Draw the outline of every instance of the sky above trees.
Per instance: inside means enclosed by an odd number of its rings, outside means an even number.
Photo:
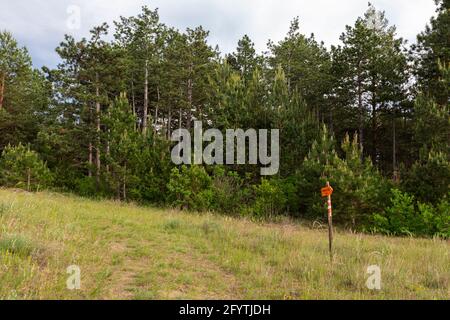
[[[36,67],[45,65],[53,67],[60,61],[54,50],[62,40],[64,34],[68,33],[78,38],[88,35],[89,29],[104,22],[111,24],[121,15],[126,16],[133,15],[140,11],[141,5],[147,5],[152,8],[159,8],[162,22],[180,29],[201,25],[210,32],[209,40],[211,45],[218,44],[221,52],[226,53],[234,51],[238,40],[247,33],[255,44],[257,51],[264,51],[268,40],[280,41],[288,30],[290,21],[296,16],[300,17],[301,32],[307,34],[314,32],[318,40],[324,41],[327,46],[338,43],[340,34],[344,31],[346,25],[350,25],[367,9],[367,0],[343,0],[339,1],[329,0],[290,0],[286,1],[264,0],[155,0],[151,1],[139,0],[46,0],[22,1],[0,0],[0,29],[11,31],[21,45],[27,46]],[[415,42],[415,37],[424,27],[434,13],[435,7],[433,0],[415,0],[413,5],[410,0],[371,0],[378,10],[385,10],[390,23],[397,25],[397,34],[411,42]],[[68,7],[72,5],[78,5],[81,11],[80,29],[72,30],[67,27]]]

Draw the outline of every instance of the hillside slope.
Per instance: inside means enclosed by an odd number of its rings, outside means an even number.
[[[97,201],[51,193],[30,194],[19,190],[0,190],[0,298],[5,299],[247,299],[383,299],[417,299],[449,298],[450,245],[448,241],[372,236],[337,232],[335,236],[335,257],[332,265],[329,260],[326,229],[314,230],[295,224],[258,224],[244,220],[211,215],[199,215],[145,208],[108,201]],[[378,291],[366,289],[367,269],[371,265],[378,265],[381,269],[382,288]],[[69,276],[65,270],[72,265],[79,266],[81,273],[81,290],[68,290],[65,283]]]

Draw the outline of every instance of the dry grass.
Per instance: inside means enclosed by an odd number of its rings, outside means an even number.
[[[257,224],[249,221],[206,214],[191,214],[125,205],[111,201],[96,201],[50,193],[31,194],[14,190],[0,190],[0,298],[7,299],[412,299],[448,299],[450,279],[449,241],[426,239],[394,238],[336,232],[334,263],[329,262],[326,231],[312,229],[296,224]],[[368,265],[379,265],[382,272],[382,289],[373,291],[365,287]],[[68,290],[66,268],[71,265],[78,265],[81,269],[81,290]]]

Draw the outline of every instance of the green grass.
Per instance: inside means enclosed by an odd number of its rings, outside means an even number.
[[[16,190],[0,190],[0,298],[5,299],[449,299],[450,245],[448,241],[433,239],[394,238],[347,233],[337,230],[335,236],[335,253],[333,263],[329,259],[327,229],[314,229],[294,222],[264,223],[207,214],[192,214],[127,205],[111,201],[97,201],[46,192],[33,194]],[[371,265],[381,266],[382,290],[370,290],[366,288],[367,268]],[[73,264],[81,268],[81,290],[68,290],[65,283],[69,276],[65,270]]]
[[[28,256],[32,254],[34,250],[34,246],[32,242],[28,239],[20,235],[6,235],[1,235],[0,242],[0,252],[10,253],[17,255]]]

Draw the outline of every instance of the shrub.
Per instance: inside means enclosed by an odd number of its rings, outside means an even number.
[[[0,184],[10,187],[16,187],[26,189],[29,191],[43,188],[50,187],[52,183],[52,175],[44,162],[40,159],[38,154],[27,147],[20,144],[16,147],[8,146],[4,149],[0,162]]]
[[[96,181],[94,177],[82,177],[84,178],[77,179],[75,184],[76,186],[76,191],[79,195],[87,197],[92,197],[96,195],[97,191]]]
[[[272,179],[270,180],[263,178],[259,185],[254,186],[255,200],[251,210],[256,217],[272,217],[286,212],[286,206],[288,200],[284,190],[291,187],[290,185],[284,184],[282,180],[276,179]]]
[[[391,206],[385,209],[385,214],[383,215],[387,218],[387,223],[384,227],[392,233],[399,235],[408,235],[412,233],[411,226],[417,223],[412,221],[416,219],[415,214],[414,201],[414,197],[406,193],[403,193],[397,189],[393,189],[392,192],[393,196],[391,200]]]
[[[230,214],[234,214],[239,213],[246,204],[247,204],[249,196],[249,189],[244,186],[244,179],[239,176],[235,171],[226,171],[222,166],[215,166],[213,173],[213,178],[211,187],[213,195],[211,206],[211,209],[215,211]]]
[[[448,195],[447,197],[441,200],[441,201],[436,207],[437,214],[434,221],[436,229],[436,233],[435,234],[436,236],[440,236],[446,238],[450,238],[450,204],[448,201]]]
[[[419,201],[427,203],[436,204],[443,198],[445,198],[448,192],[450,184],[450,164],[448,160],[448,156],[441,152],[435,152],[431,151],[426,159],[416,162],[408,171],[403,172],[402,189],[411,194]]]
[[[170,179],[167,185],[168,193],[167,200],[169,204],[182,209],[195,210],[201,211],[210,209],[213,193],[211,187],[212,180],[203,167],[194,165],[188,167],[184,165],[180,168],[173,168],[171,172]]]
[[[450,207],[446,199],[443,199],[436,207],[431,204],[422,203],[416,200],[414,196],[396,189],[392,189],[391,205],[381,214],[373,214],[372,221],[371,231],[397,235],[439,236],[447,238],[450,237]]]

